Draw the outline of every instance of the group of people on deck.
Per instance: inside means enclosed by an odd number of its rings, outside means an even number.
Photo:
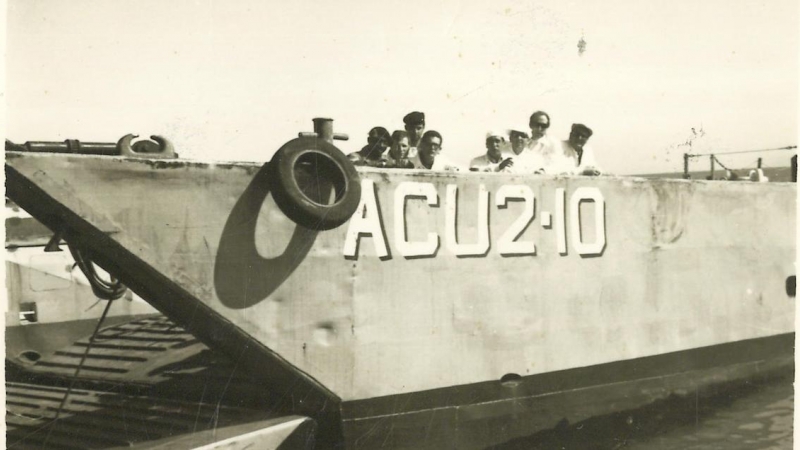
[[[568,174],[599,175],[600,171],[591,148],[586,144],[593,133],[590,128],[582,124],[573,124],[568,139],[563,141],[547,135],[547,131],[550,126],[550,117],[546,112],[536,111],[529,118],[530,136],[524,131],[516,130],[488,132],[485,140],[486,152],[472,159],[468,170],[483,172],[501,172],[521,174]],[[456,171],[465,169],[442,154],[443,136],[435,130],[425,130],[425,113],[414,111],[403,117],[405,127],[390,134],[384,127],[373,127],[369,132],[366,146],[359,151],[348,155],[355,165],[388,168],[415,169],[442,171]]]

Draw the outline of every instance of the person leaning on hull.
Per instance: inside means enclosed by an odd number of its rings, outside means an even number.
[[[413,163],[409,160],[409,151],[410,147],[409,142],[409,137],[407,132],[403,130],[396,130],[392,133],[391,140],[391,145],[388,151],[384,153],[381,161],[376,167],[406,169],[413,169],[414,167]]]
[[[357,166],[368,166],[375,167],[380,165],[385,153],[391,144],[391,138],[387,130],[383,127],[374,127],[369,131],[367,139],[367,144],[359,151],[348,154],[348,158]]]
[[[414,168],[418,169],[440,171],[459,171],[460,167],[441,154],[443,139],[440,133],[434,130],[429,130],[424,133],[419,143],[418,154],[410,158]]]
[[[550,119],[548,114],[542,111],[536,111],[530,116],[529,125],[532,134],[529,140],[525,133],[517,130],[511,130],[510,134],[511,146],[511,151],[504,159],[503,172],[519,174],[536,174],[547,173],[547,168],[552,166],[562,152],[560,143],[545,134],[550,125]],[[490,144],[488,135],[487,137],[487,152]],[[480,161],[472,160],[479,163]]]
[[[563,173],[580,174],[593,176],[600,175],[601,172],[596,162],[593,150],[587,145],[586,145],[593,132],[590,128],[582,124],[572,124],[569,140],[563,141],[562,146],[563,153],[562,166]]]
[[[470,171],[488,172],[509,172],[513,167],[513,156],[517,155],[505,154],[502,150],[502,146],[505,142],[505,134],[494,131],[487,132],[485,143],[487,149],[485,154],[472,159],[469,168]]]
[[[529,139],[525,131],[509,130],[510,149],[506,148],[505,133],[490,131],[486,136],[486,153],[472,159],[469,167],[470,171],[515,173],[520,174],[568,174],[597,175],[601,173],[595,160],[594,153],[587,143],[593,132],[588,126],[579,123],[573,124],[568,140],[561,141],[546,134],[551,124],[549,114],[543,111],[536,111],[530,116],[529,123],[531,134]],[[404,116],[405,130],[394,130],[389,141],[387,129],[376,126],[369,131],[366,147],[347,156],[355,165],[390,168],[443,171],[458,171],[461,167],[441,154],[443,141],[442,135],[434,130],[425,131],[425,114],[416,110]]]
[[[601,173],[595,159],[593,151],[586,143],[593,133],[590,128],[582,124],[573,124],[569,139],[565,141],[560,141],[547,135],[547,131],[551,124],[549,115],[543,111],[536,111],[530,116],[529,125],[532,134],[528,141],[524,133],[516,130],[511,130],[512,151],[510,155],[512,162],[507,170],[516,173],[597,175]]]
[[[509,140],[511,144],[511,156],[518,156],[521,152],[525,150],[528,140],[528,136],[526,132],[521,131],[512,129],[513,130],[509,130]]]
[[[549,114],[543,111],[536,111],[530,116],[529,125],[531,132],[531,136],[524,151],[520,154],[524,159],[524,167],[529,171],[536,173],[549,173],[547,169],[552,169],[559,161],[561,150],[561,142],[547,135],[547,131],[551,124]]]

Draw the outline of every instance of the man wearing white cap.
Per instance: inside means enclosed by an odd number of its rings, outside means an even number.
[[[511,145],[511,149],[514,155],[518,155],[522,153],[525,149],[527,145],[528,141],[528,136],[526,132],[517,130],[512,128],[509,132],[509,138]]]
[[[491,172],[509,172],[514,163],[513,159],[502,151],[502,146],[505,142],[505,134],[495,131],[491,131],[486,134],[485,144],[487,149],[485,154],[472,159],[469,167],[470,171]]]

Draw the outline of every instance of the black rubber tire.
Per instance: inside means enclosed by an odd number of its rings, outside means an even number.
[[[287,142],[276,152],[269,164],[269,182],[274,201],[285,215],[297,224],[311,230],[327,230],[335,228],[348,221],[357,208],[360,201],[361,192],[360,177],[351,161],[331,143],[315,137],[302,137]],[[330,198],[332,188],[337,193],[332,204],[323,203],[322,198]],[[308,194],[317,193],[320,198],[313,198]],[[298,173],[305,179],[298,180]]]

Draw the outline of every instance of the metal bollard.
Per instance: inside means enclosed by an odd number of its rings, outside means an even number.
[[[313,118],[314,128],[314,132],[302,132],[298,133],[298,137],[317,137],[330,142],[334,140],[349,140],[349,135],[342,133],[333,133],[333,119],[327,118]]]

